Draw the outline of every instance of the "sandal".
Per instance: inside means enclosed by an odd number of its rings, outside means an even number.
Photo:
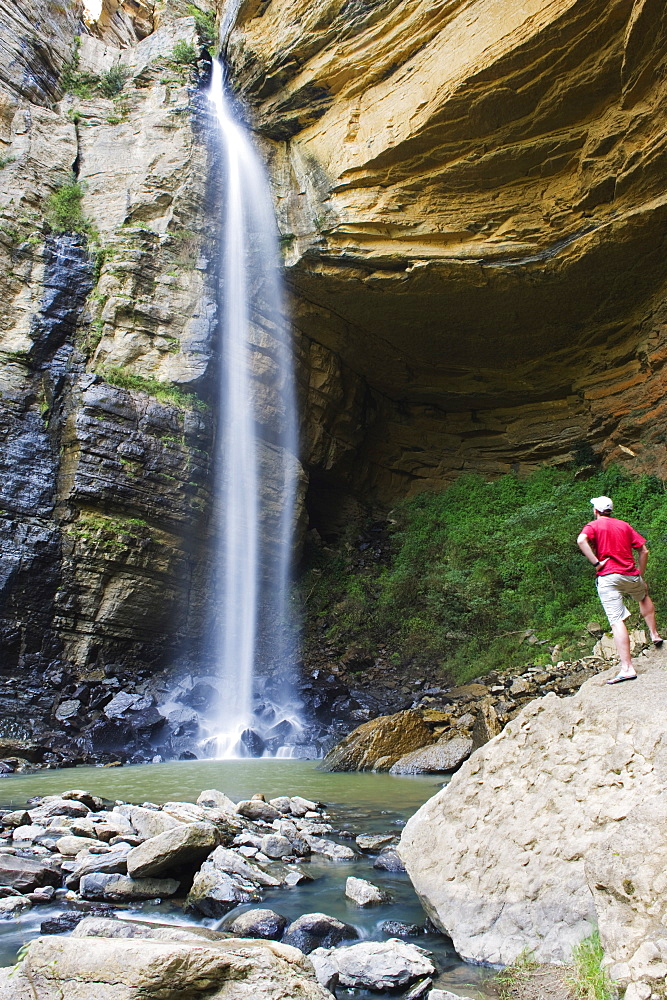
[[[626,681],[636,680],[639,676],[637,674],[631,675],[627,675],[619,674],[613,678],[606,681],[607,684],[610,685],[620,683]]]

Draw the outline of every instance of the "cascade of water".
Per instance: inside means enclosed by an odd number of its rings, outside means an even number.
[[[284,314],[277,230],[268,180],[261,160],[242,124],[236,118],[226,90],[222,65],[215,60],[208,95],[214,109],[224,161],[224,183],[220,275],[222,326],[220,393],[220,430],[218,436],[216,498],[218,581],[216,591],[219,606],[215,628],[215,645],[223,691],[216,727],[216,756],[222,758],[261,753],[300,727],[299,713],[289,681],[295,650],[287,609],[297,470],[296,408],[290,333]],[[256,672],[263,690],[256,692]]]

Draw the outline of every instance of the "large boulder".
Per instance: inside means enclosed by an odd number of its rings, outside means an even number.
[[[432,743],[433,739],[432,734],[419,713],[414,711],[403,711],[390,716],[384,716],[365,722],[336,745],[325,757],[322,766],[326,770],[333,771],[372,770],[378,761],[382,761],[382,769],[386,770],[404,755]]]
[[[199,822],[180,824],[148,840],[131,850],[127,856],[127,870],[129,875],[137,878],[162,874],[186,864],[197,864],[204,860],[214,849],[219,841],[218,831],[211,823]]]
[[[84,944],[80,938],[42,937],[32,942],[24,959],[17,969],[0,969],[0,1000],[54,1000],[59,997],[75,1000],[141,1000],[158,995],[161,1000],[180,1000],[184,997],[205,995],[208,1000],[236,1000],[243,995],[257,1000],[283,1000],[287,997],[298,997],[302,1000],[332,1000],[331,994],[317,983],[311,963],[295,949],[275,942],[228,939],[212,941],[87,937]]]
[[[133,878],[118,874],[92,873],[82,877],[80,884],[80,894],[83,899],[116,901],[120,902],[161,898],[174,895],[180,885],[176,879]]]
[[[405,775],[425,773],[444,773],[456,770],[471,753],[473,745],[473,740],[465,737],[455,737],[446,741],[437,743],[411,752],[400,758],[390,769],[390,773],[396,775]]]
[[[444,789],[422,806],[406,825],[399,849],[414,885],[431,919],[452,938],[457,951],[468,961],[510,963],[526,948],[541,962],[568,962],[574,945],[598,925],[612,975],[620,982],[650,982],[667,975],[667,906],[664,894],[664,872],[667,868],[667,806],[663,800],[667,779],[667,675],[657,662],[633,682],[608,688],[605,674],[587,681],[576,696],[560,699],[553,693],[526,706],[499,736],[473,754]]]
[[[0,855],[0,885],[10,887],[22,893],[27,893],[41,886],[48,885],[58,886],[60,882],[60,873],[49,864],[40,860],[24,857],[9,855]]]
[[[391,939],[384,942],[366,942],[344,947],[326,949],[320,948],[312,952],[310,956],[320,982],[333,983],[345,987],[362,988],[377,991],[394,990],[419,978],[431,975],[436,971],[427,951],[398,939]]]
[[[358,938],[358,932],[354,927],[324,913],[316,912],[302,915],[289,925],[283,938],[284,943],[294,946],[307,954],[319,947],[326,948],[333,947],[344,940]]]

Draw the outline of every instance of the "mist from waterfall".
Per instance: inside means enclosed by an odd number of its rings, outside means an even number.
[[[297,468],[296,407],[290,330],[285,316],[278,233],[266,170],[244,126],[237,118],[227,92],[222,65],[214,59],[208,97],[213,107],[222,162],[222,200],[219,303],[221,311],[220,418],[216,459],[216,560],[214,645],[223,694],[214,725],[215,755],[220,759],[266,753],[290,755],[286,742],[300,730],[299,708],[290,682],[295,656],[295,640],[288,604]]]

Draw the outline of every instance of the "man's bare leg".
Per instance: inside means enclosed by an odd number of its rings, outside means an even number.
[[[645,620],[650,632],[651,641],[662,641],[657,629],[656,620],[656,613],[654,604],[648,593],[643,601],[639,602],[640,611]]]
[[[632,663],[630,648],[630,640],[628,631],[624,621],[620,621],[611,626],[616,647],[621,663],[619,672],[619,676],[635,676],[636,672]]]

